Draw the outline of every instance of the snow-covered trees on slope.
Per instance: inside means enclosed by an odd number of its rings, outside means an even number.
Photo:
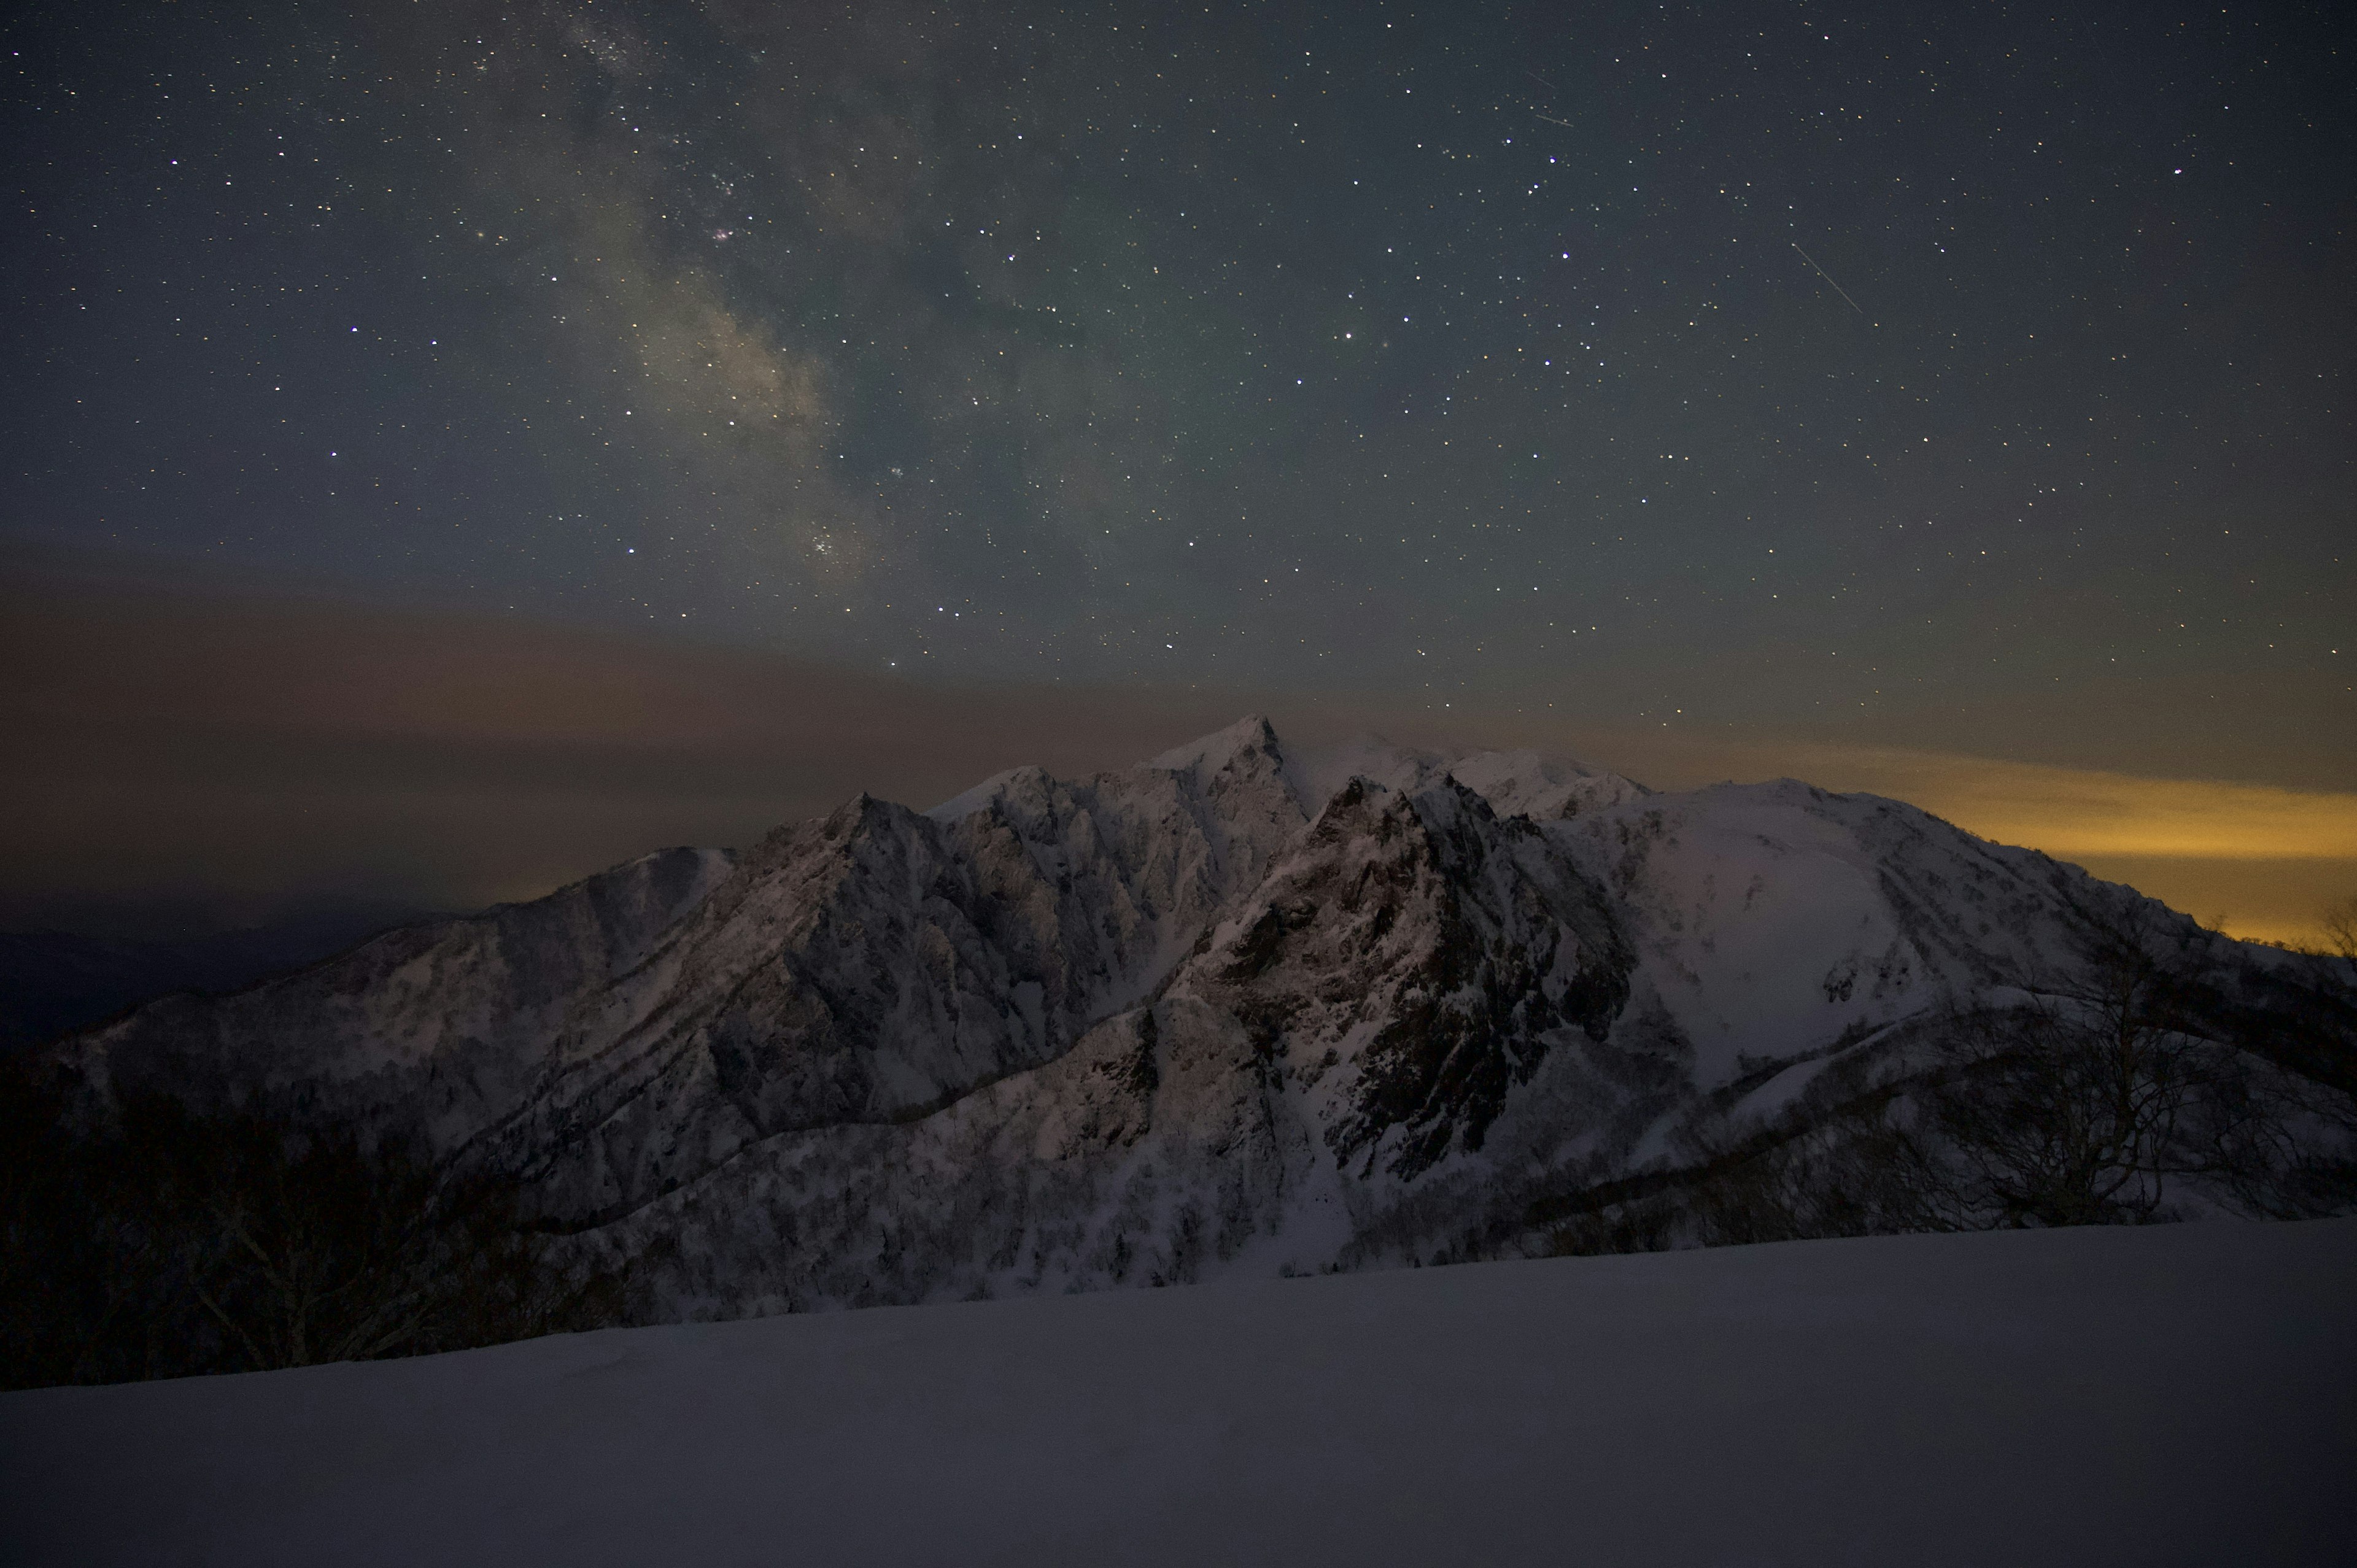
[[[2357,1200],[2357,992],[2345,962],[2256,962],[2242,947],[2145,903],[2083,907],[2068,950],[1966,1002],[1952,1003],[1893,1029],[1779,1117],[1731,1138],[1724,1126],[1704,1130],[1689,1143],[1698,1158],[1637,1192],[1600,1187],[1555,1230],[1556,1250],[1576,1251],[1852,1234],[2150,1222],[2220,1211],[2298,1219],[2351,1211]]]
[[[553,1264],[545,1240],[518,1223],[513,1182],[488,1173],[439,1170],[396,1140],[364,1146],[348,1128],[304,1129],[259,1112],[198,1113],[165,1095],[133,1095],[102,1124],[82,1122],[17,1070],[0,1070],[0,1388],[264,1369],[464,1348],[617,1321],[623,1310],[619,1281],[571,1275]]]

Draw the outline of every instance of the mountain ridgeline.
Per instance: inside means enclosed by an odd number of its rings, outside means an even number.
[[[740,852],[668,850],[521,906],[388,932],[330,961],[226,997],[171,996],[40,1053],[44,1090],[67,1125],[121,1129],[124,1107],[167,1101],[187,1117],[261,1119],[290,1137],[402,1148],[447,1183],[495,1183],[549,1266],[575,1280],[627,1281],[630,1316],[663,1320],[1783,1236],[2350,1209],[2357,1200],[2357,986],[2349,962],[2238,943],[2043,854],[1990,844],[1900,802],[1781,782],[1659,795],[1610,774],[1522,752],[1445,757],[1369,744],[1297,754],[1256,717],[1132,770],[1072,782],[1018,768],[926,813],[865,797]]]

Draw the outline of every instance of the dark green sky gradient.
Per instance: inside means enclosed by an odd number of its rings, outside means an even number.
[[[1929,8],[1368,6],[468,5],[34,5],[5,27],[14,203],[5,217],[9,533],[415,600],[780,648],[879,671],[1422,693],[1434,703],[1555,703],[1603,723],[1783,728],[2127,766],[2350,783],[2354,276],[2350,29],[2329,7]],[[723,422],[774,371],[780,417]]]

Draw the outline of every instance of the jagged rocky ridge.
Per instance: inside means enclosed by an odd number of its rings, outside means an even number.
[[[669,850],[522,906],[388,933],[336,960],[230,997],[167,997],[52,1053],[93,1104],[124,1090],[162,1090],[196,1104],[416,1133],[443,1158],[520,1176],[535,1214],[580,1259],[630,1266],[663,1317],[730,1314],[1366,1266],[1531,1249],[1560,1215],[1691,1172],[1706,1153],[1789,1131],[1917,1069],[1938,1032],[2087,952],[2086,932],[2139,920],[2196,955],[2265,1072],[2347,1096],[2349,987],[2333,963],[2236,945],[2042,854],[1989,844],[1902,803],[1782,782],[1662,796],[1612,775],[1517,752],[1446,757],[1370,744],[1298,756],[1256,718],[1128,771],[1072,782],[1018,768],[924,814],[866,797],[742,852]],[[2300,1130],[2343,1159],[2348,1127],[2327,1117]]]

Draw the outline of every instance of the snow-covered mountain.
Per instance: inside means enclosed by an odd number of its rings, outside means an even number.
[[[629,1264],[674,1317],[1344,1269],[1503,1249],[1560,1195],[1661,1170],[1801,1104],[1829,1074],[2057,962],[2088,925],[2154,905],[2033,852],[1991,845],[1902,803],[1784,782],[1657,795],[1615,775],[1527,753],[1425,754],[1376,743],[1296,753],[1254,717],[1130,770],[1074,781],[1017,768],[925,813],[863,796],[824,819],[784,827],[745,853],[669,850],[522,906],[388,933],[336,960],[227,998],[170,997],[55,1051],[91,1095],[158,1088],[200,1105],[261,1104],[296,1119],[415,1129],[441,1155],[519,1175],[538,1216],[585,1259]],[[2164,910],[2151,918],[2222,951],[2262,990],[2275,956],[2206,936]]]

